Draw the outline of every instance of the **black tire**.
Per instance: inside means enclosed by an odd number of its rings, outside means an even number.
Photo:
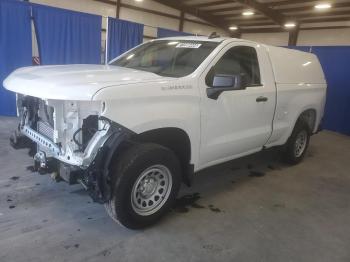
[[[181,167],[179,161],[173,152],[167,148],[156,144],[135,144],[126,150],[117,162],[111,168],[114,178],[114,185],[112,199],[105,204],[106,210],[112,219],[126,227],[132,229],[141,229],[156,223],[173,205],[179,190],[181,182]],[[157,210],[153,213],[148,215],[143,214],[141,215],[137,212],[132,198],[134,185],[138,182],[144,172],[155,166],[166,167],[167,171],[170,171],[170,176],[172,181],[172,185],[167,191],[168,196],[157,206]]]
[[[288,140],[284,147],[284,161],[290,164],[295,165],[301,162],[303,159],[307,150],[309,144],[311,131],[308,124],[304,121],[302,120],[298,120],[291,135]],[[297,142],[298,138],[301,133],[306,134],[306,138],[305,145],[302,150],[302,153],[300,149],[298,154],[297,151],[298,153],[297,146],[298,146]]]

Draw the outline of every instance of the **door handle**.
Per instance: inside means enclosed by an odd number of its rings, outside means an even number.
[[[256,98],[256,102],[259,102],[257,103],[262,102],[267,102],[268,100],[268,98],[263,96],[259,96],[261,97]]]

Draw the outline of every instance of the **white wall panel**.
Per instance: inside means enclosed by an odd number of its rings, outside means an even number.
[[[170,15],[173,15],[180,16],[180,11],[166,6],[150,0],[146,0],[141,2],[137,2],[134,0],[122,0],[122,3],[131,5],[160,12],[166,13]]]
[[[227,34],[224,30],[220,29],[214,27],[196,23],[185,21],[184,24],[184,30],[182,31],[194,34],[202,35],[207,36],[211,34],[212,32],[216,32],[220,35],[223,36],[227,36]]]
[[[179,23],[178,19],[170,18],[140,11],[130,9],[126,8],[121,8],[120,14],[120,18],[123,19],[152,26],[157,27],[159,26],[162,27],[174,30],[178,30],[179,24]]]
[[[299,36],[298,45],[350,45],[350,29],[327,29],[323,30],[301,30]],[[120,18],[127,20],[145,24],[145,35],[155,37],[156,35],[156,29],[147,25],[166,28],[174,30],[178,30],[179,25],[179,21],[175,19],[126,8],[121,8],[120,14]],[[102,3],[91,0],[31,0],[31,2],[41,4],[78,11],[105,16],[115,17],[116,12],[116,8],[112,5]],[[284,46],[288,44],[288,32],[282,32],[280,33],[247,33],[242,35],[242,38],[258,42],[280,46]],[[177,10],[155,2],[150,0],[139,2],[132,0],[122,0],[123,3],[144,8],[179,16],[180,12]],[[214,31],[218,32],[221,36],[227,36],[227,32],[217,28],[200,24],[185,21],[184,26],[184,31],[190,33],[195,34],[208,35]],[[204,21],[186,13],[185,17],[193,20]],[[105,18],[102,21],[102,28],[106,27]],[[105,33],[101,37],[105,39]]]
[[[242,34],[241,38],[253,41],[276,46],[284,46],[288,45],[289,36],[289,32],[280,32],[276,33],[248,33]]]
[[[350,28],[345,28],[343,29],[333,29],[311,30],[304,30],[300,31],[298,41],[298,45],[302,46],[303,45],[323,46],[336,45],[350,45]]]
[[[98,15],[115,17],[116,9],[111,5],[98,2],[90,0],[30,0],[30,2],[56,7],[68,9],[76,11],[84,12]]]

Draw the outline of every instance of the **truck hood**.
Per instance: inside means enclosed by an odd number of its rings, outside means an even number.
[[[9,90],[18,93],[46,99],[71,100],[91,100],[96,92],[103,88],[110,86],[114,86],[137,83],[141,82],[156,81],[164,78],[153,73],[131,69],[121,67],[105,65],[61,65],[57,66],[38,66],[21,68],[16,70],[5,79],[4,83],[4,87]]]

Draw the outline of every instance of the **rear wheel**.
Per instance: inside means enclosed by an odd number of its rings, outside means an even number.
[[[286,162],[290,163],[291,164],[297,164],[302,161],[304,157],[308,147],[310,139],[310,129],[308,125],[305,121],[299,120],[298,120],[292,133],[285,146],[284,159],[285,157]]]
[[[158,221],[169,209],[173,204],[179,190],[180,184],[181,172],[180,164],[174,153],[170,150],[159,145],[153,144],[136,144],[127,150],[112,169],[114,174],[115,182],[112,199],[105,205],[108,213],[113,219],[128,228],[137,229],[146,227]]]

